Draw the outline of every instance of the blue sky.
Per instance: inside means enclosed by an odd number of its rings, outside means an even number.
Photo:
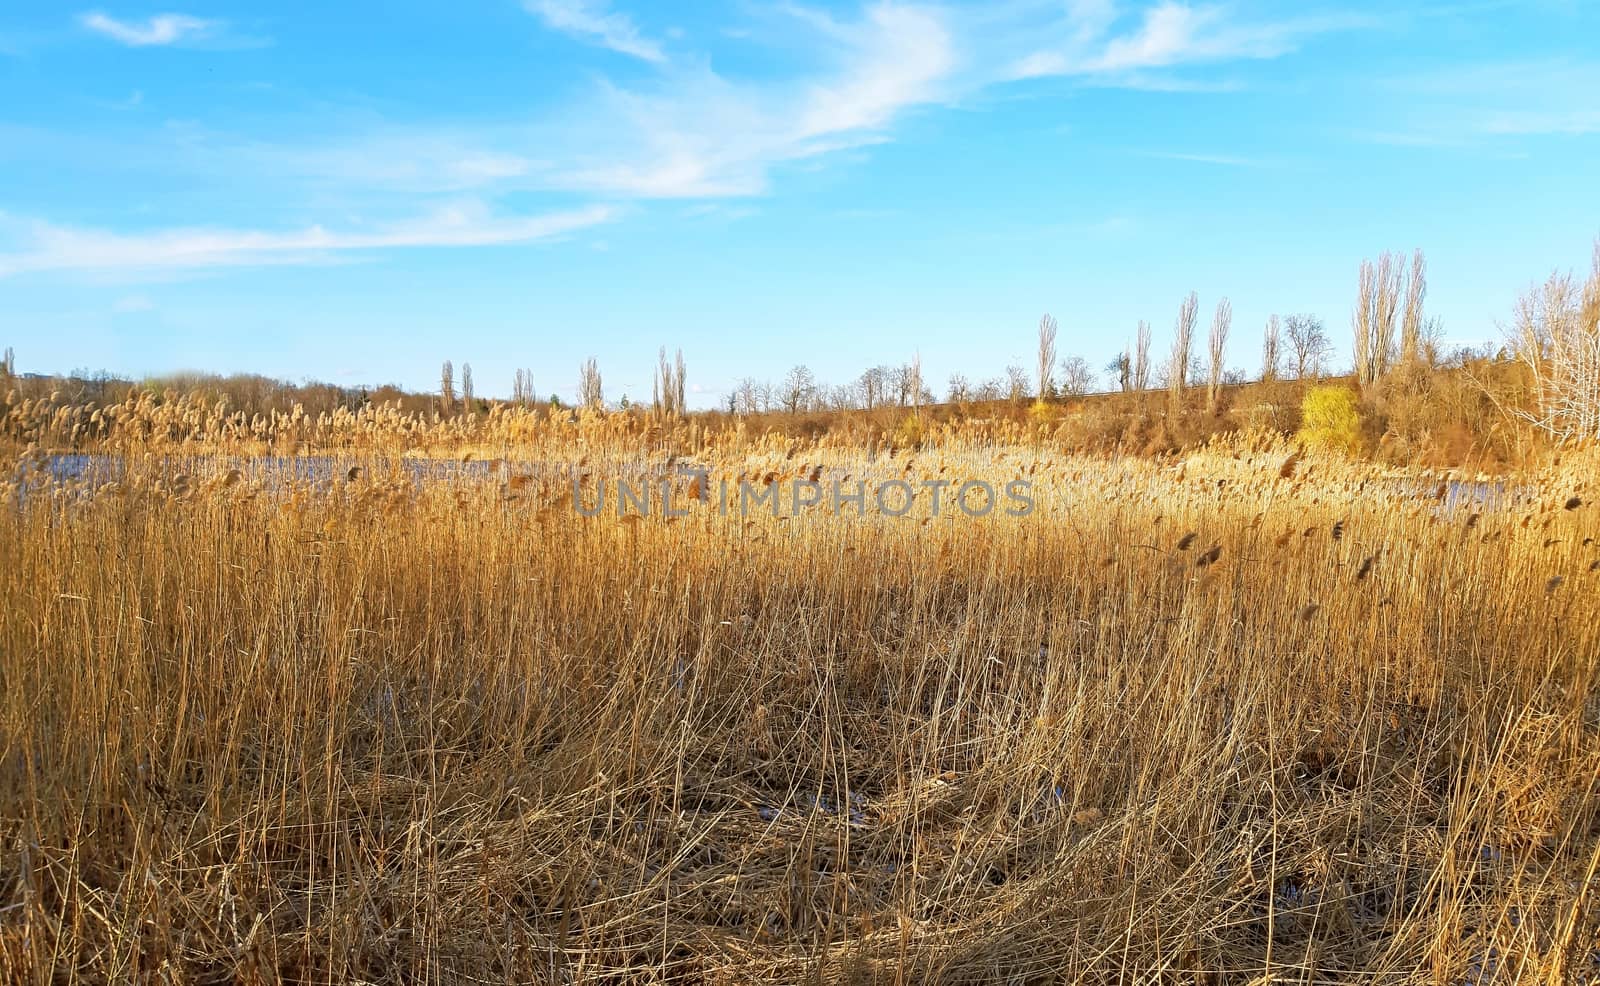
[[[1359,261],[1386,249],[1427,251],[1430,311],[1456,342],[1494,339],[1523,287],[1554,269],[1586,265],[1600,221],[1600,4],[1582,0],[1254,3],[1003,0],[981,4],[501,0],[73,5],[15,0],[0,8],[0,344],[14,345],[21,370],[101,368],[132,375],[186,368],[429,388],[443,359],[472,363],[480,394],[508,394],[514,368],[531,367],[538,392],[571,395],[581,359],[597,356],[610,398],[647,396],[658,346],[684,349],[693,405],[711,405],[742,375],[776,379],[800,361],[833,384],[917,353],[936,392],[953,371],[978,380],[1029,362],[1040,313],[1059,318],[1059,348],[1102,366],[1148,318],[1163,349],[1181,296],[1198,290],[1204,319],[1223,295],[1235,310],[1230,364],[1255,370],[1261,327],[1271,312],[1317,312],[1345,347]]]

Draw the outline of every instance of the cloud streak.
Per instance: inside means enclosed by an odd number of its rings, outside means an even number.
[[[1574,137],[1600,133],[1600,102],[1593,94],[1600,90],[1600,62],[1554,58],[1539,61],[1478,63],[1377,80],[1378,89],[1409,109],[1409,118],[1382,129],[1360,131],[1356,139],[1405,146],[1447,147],[1521,137]]]
[[[1169,151],[1140,151],[1141,156],[1158,159],[1192,163],[1199,163],[1226,167],[1257,168],[1268,166],[1268,162],[1255,158],[1236,155]]]
[[[192,270],[225,267],[322,263],[336,253],[402,248],[477,247],[518,244],[547,240],[607,222],[618,214],[612,206],[598,206],[535,216],[497,217],[476,203],[452,207],[407,222],[366,230],[330,230],[319,225],[291,231],[185,228],[142,233],[125,233],[59,226],[39,221],[19,225],[22,248],[0,254],[0,276],[51,271],[117,271]]]
[[[1007,75],[1014,79],[1060,76],[1108,76],[1222,61],[1272,59],[1291,53],[1314,36],[1364,25],[1367,20],[1351,15],[1304,15],[1284,19],[1249,21],[1237,18],[1224,6],[1195,6],[1175,0],[1164,0],[1144,11],[1136,28],[1119,34],[1113,31],[1120,17],[1110,0],[1080,0],[1070,4],[1067,19],[1055,29],[1061,40],[1034,51],[1013,62]]]
[[[100,11],[90,11],[79,16],[79,22],[88,29],[129,47],[167,46],[207,37],[217,29],[218,22],[182,14],[166,13],[153,16],[143,21],[120,20]]]
[[[610,10],[604,0],[525,0],[524,7],[554,30],[597,44],[608,49],[656,64],[665,63],[666,57],[658,42],[645,38],[627,15]]]
[[[679,74],[652,90],[637,91],[606,85],[592,115],[608,121],[603,145],[547,175],[557,187],[644,198],[752,196],[767,191],[772,168],[886,140],[886,129],[908,110],[938,102],[949,94],[947,83],[957,60],[952,33],[936,11],[911,5],[881,3],[868,8],[858,20],[846,23],[803,19],[821,38],[829,71],[797,82],[760,84],[735,82],[708,69]]]

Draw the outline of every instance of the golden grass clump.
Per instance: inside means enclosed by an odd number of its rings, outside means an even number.
[[[1591,457],[1515,477],[1493,496],[1434,499],[1435,486],[1267,442],[1206,448],[1180,463],[1088,458],[933,433],[912,456],[725,434],[634,434],[588,419],[517,446],[496,438],[450,466],[355,445],[326,459],[257,459],[246,445],[129,446],[65,479],[33,452],[11,458],[0,538],[0,981],[209,983],[946,982],[1594,982],[1600,968],[1600,593]],[[1033,482],[1031,515],[930,513],[927,491],[901,519],[877,512],[872,490],[930,479]],[[719,510],[719,479],[787,488],[792,480],[867,482],[866,512]],[[585,498],[621,477],[667,477],[683,516],[578,515],[570,465],[583,461]],[[158,431],[178,412],[144,406],[68,416],[73,424]]]

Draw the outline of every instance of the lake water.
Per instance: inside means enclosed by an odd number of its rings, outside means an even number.
[[[198,482],[237,467],[247,480],[269,486],[298,483],[327,484],[342,478],[350,467],[358,463],[379,475],[400,474],[419,486],[426,482],[497,481],[510,474],[563,479],[573,474],[572,462],[503,462],[499,460],[464,460],[399,456],[375,459],[326,455],[241,457],[200,455],[163,457],[140,466],[159,471],[168,483],[185,474]],[[92,486],[122,480],[129,460],[123,456],[85,453],[47,455],[39,465],[25,465],[24,490],[38,489],[53,484],[84,482]],[[1438,506],[1442,513],[1502,508],[1514,501],[1519,490],[1502,481],[1448,480]],[[635,459],[592,464],[596,473],[632,481],[663,476],[663,465]],[[1395,479],[1390,489],[1398,500],[1428,500],[1438,498],[1438,481]],[[871,463],[856,476],[874,472]],[[677,468],[694,468],[687,461]]]

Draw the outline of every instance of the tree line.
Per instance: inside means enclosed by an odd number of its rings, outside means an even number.
[[[1162,411],[1169,420],[1196,413],[1217,419],[1227,411],[1228,388],[1319,380],[1328,375],[1346,376],[1374,420],[1420,421],[1426,418],[1418,403],[1443,398],[1435,383],[1440,369],[1458,370],[1498,412],[1558,441],[1600,439],[1600,245],[1598,241],[1588,277],[1558,272],[1520,297],[1502,346],[1445,352],[1441,323],[1425,311],[1428,268],[1424,252],[1384,252],[1359,264],[1351,319],[1349,371],[1333,366],[1336,345],[1321,317],[1312,313],[1272,314],[1262,327],[1260,368],[1254,375],[1225,365],[1233,323],[1232,303],[1226,296],[1215,304],[1204,340],[1200,340],[1200,301],[1195,291],[1180,299],[1165,353],[1157,353],[1151,322],[1140,319],[1127,343],[1098,372],[1084,355],[1057,353],[1059,322],[1047,312],[1038,322],[1035,366],[1006,365],[1002,374],[974,380],[955,372],[937,396],[924,379],[920,358],[871,366],[844,384],[826,384],[806,365],[796,365],[776,381],[743,376],[724,392],[720,412],[748,415],[923,409],[940,402],[956,408],[995,403],[1039,407],[1097,393],[1130,395],[1139,414]],[[61,378],[19,373],[9,347],[0,360],[0,391],[58,395],[70,401],[112,403],[136,389],[206,395],[250,414],[300,405],[311,415],[384,403],[445,417],[485,413],[495,402],[478,395],[470,363],[442,362],[437,393],[410,393],[397,386],[347,387],[318,382],[295,384],[258,375],[174,374],[137,381],[79,370]],[[688,415],[685,361],[681,349],[670,360],[665,346],[659,348],[649,405],[607,404],[599,362],[593,356],[580,364],[575,405],[582,408],[639,410],[673,419]],[[514,371],[508,402],[517,406],[567,407],[553,392],[541,403],[530,368]]]

